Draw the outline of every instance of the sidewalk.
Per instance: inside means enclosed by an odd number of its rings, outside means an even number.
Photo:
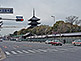
[[[4,53],[0,47],[0,61],[6,58],[5,54]]]

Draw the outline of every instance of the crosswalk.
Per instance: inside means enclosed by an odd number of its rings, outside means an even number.
[[[11,51],[11,53],[16,54],[18,54],[14,51]]]
[[[40,53],[45,53],[58,52],[66,52],[67,51],[71,52],[75,52],[79,49],[69,49],[59,48],[57,49],[35,49],[23,50],[25,49],[21,50],[17,50],[9,51],[4,51],[4,52],[7,56],[20,54],[24,54],[24,53],[28,54],[33,53],[33,54]]]

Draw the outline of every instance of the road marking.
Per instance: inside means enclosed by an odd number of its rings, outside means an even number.
[[[22,53],[24,52],[18,51],[16,52],[21,53]]]
[[[25,50],[21,50],[25,53],[29,53],[29,52]]]
[[[14,51],[11,51],[11,53],[16,54],[18,54]]]
[[[53,49],[51,50],[53,51],[57,51],[59,50]]]
[[[38,49],[38,50],[43,52],[47,52],[47,50]]]
[[[31,50],[27,50],[32,53],[37,53]]]
[[[35,51],[40,53],[40,51],[39,50],[33,49]]]
[[[47,52],[45,51],[41,49],[42,50],[38,49],[35,49],[33,50],[38,53]]]
[[[64,51],[68,51],[68,49],[60,49],[58,50]]]
[[[13,47],[13,49],[18,49],[14,47]]]
[[[5,51],[6,55],[10,55],[10,53],[6,51],[6,53]]]

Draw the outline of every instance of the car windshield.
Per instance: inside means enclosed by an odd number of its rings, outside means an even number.
[[[79,40],[75,40],[74,42],[81,42],[80,38]]]
[[[52,41],[50,40],[45,40],[48,41]]]
[[[55,42],[61,42],[59,40],[55,40]]]
[[[79,41],[77,42],[81,42],[81,41]]]

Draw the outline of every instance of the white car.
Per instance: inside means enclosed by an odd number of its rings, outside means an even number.
[[[4,41],[2,40],[4,39],[0,39],[0,42]]]
[[[45,44],[50,44],[50,42],[53,42],[51,40],[47,40],[46,39]]]

